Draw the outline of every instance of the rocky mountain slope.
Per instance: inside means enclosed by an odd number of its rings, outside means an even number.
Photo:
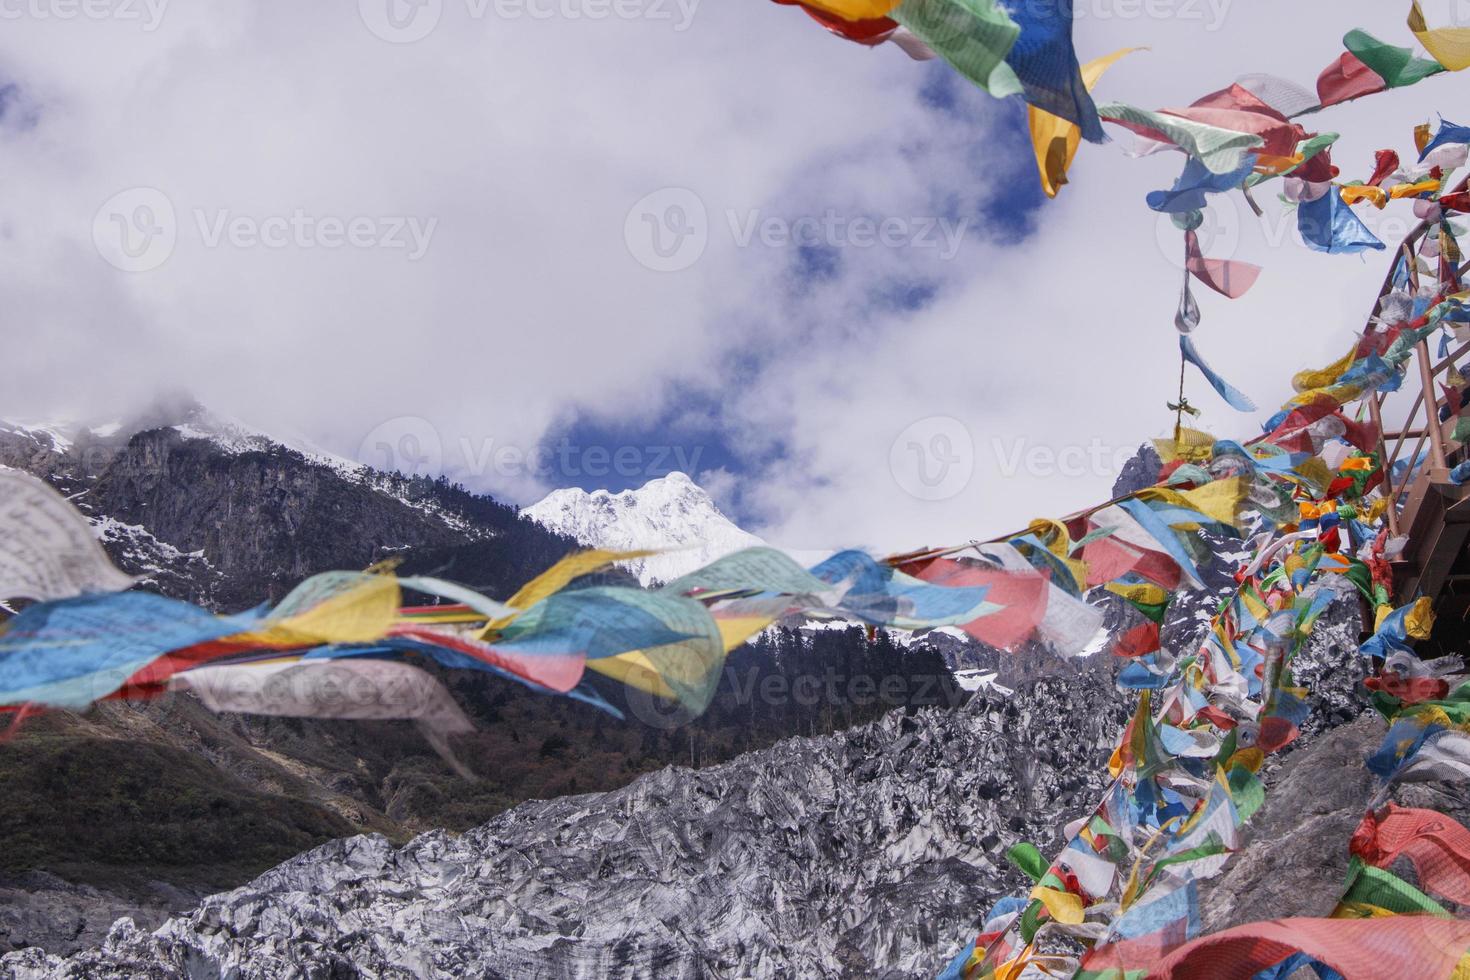
[[[692,724],[665,718],[624,723],[579,702],[545,697],[496,678],[453,671],[441,675],[478,729],[456,740],[455,753],[479,777],[468,781],[451,772],[408,723],[354,723],[214,715],[189,695],[41,715],[0,747],[0,925],[0,951],[37,944],[59,953],[96,943],[122,911],[151,924],[323,841],[358,832],[378,832],[399,843],[428,828],[468,829],[525,800],[613,789],[673,761],[709,765],[796,733],[813,734],[872,719],[888,705],[912,703],[912,696],[859,708],[751,698],[767,677],[785,684],[836,667],[847,678],[897,670],[940,692],[949,672],[923,649],[903,650],[851,629],[798,638],[774,636],[731,657],[714,708]],[[85,509],[113,559],[149,589],[230,612],[279,596],[307,574],[395,558],[406,571],[440,574],[502,599],[577,544],[519,516],[515,509],[440,481],[377,472],[296,442],[289,445],[188,404],[128,422],[94,427],[0,423],[0,463],[43,475]],[[955,704],[947,694],[928,703]]]
[[[683,472],[674,472],[617,494],[604,490],[589,492],[576,488],[559,489],[523,511],[526,517],[585,546],[621,550],[662,549],[665,553],[629,561],[626,565],[644,585],[670,581],[731,552],[765,543],[760,538],[738,527],[723,514],[709,495]]]
[[[1016,700],[977,698],[960,711],[895,712],[870,725],[834,736],[792,739],[711,769],[663,769],[610,793],[523,804],[463,836],[431,831],[398,850],[378,835],[329,843],[164,925],[154,937],[122,926],[103,948],[63,961],[32,952],[0,959],[0,976],[182,977],[227,976],[517,977],[930,975],[979,911],[1019,882],[999,854],[1021,837],[1053,845],[1061,818],[1082,808],[1102,787],[1103,763],[1127,715],[1104,683],[1087,690],[1044,680]],[[1083,721],[1063,729],[1054,719],[1080,707]]]
[[[1062,825],[1089,809],[1106,784],[1106,757],[1127,719],[1131,702],[1113,690],[1111,658],[1097,657],[1068,676],[1033,680],[1009,697],[983,692],[958,711],[894,712],[871,724],[827,737],[791,739],[712,768],[660,770],[613,792],[526,803],[461,836],[433,831],[398,849],[376,834],[333,841],[148,932],[123,919],[101,946],[63,959],[32,949],[0,958],[0,977],[22,980],[69,977],[531,977],[922,977],[935,975],[995,900],[1026,885],[1001,856],[1018,839],[1056,848]],[[1269,802],[1253,826],[1247,851],[1205,895],[1213,929],[1262,911],[1319,910],[1335,898],[1347,844],[1337,825],[1357,822],[1370,789],[1363,779],[1322,780],[1322,773],[1357,767],[1382,727],[1370,716],[1346,725],[1366,708],[1355,685],[1357,606],[1345,600],[1330,608],[1299,664],[1319,690],[1302,739],[1265,770]],[[1317,814],[1305,826],[1334,831],[1282,852],[1283,837],[1301,837],[1300,814]]]

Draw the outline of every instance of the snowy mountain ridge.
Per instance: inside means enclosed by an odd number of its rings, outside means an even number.
[[[567,535],[585,546],[618,550],[658,549],[661,553],[625,563],[644,585],[669,581],[739,549],[763,545],[763,539],[740,528],[721,512],[709,494],[684,473],[676,471],[649,481],[637,489],[613,493],[607,490],[586,491],[579,488],[556,489],[539,502],[521,511],[522,515],[554,531]]]
[[[95,468],[105,465],[110,458],[125,451],[133,435],[150,430],[172,430],[185,440],[205,441],[225,456],[238,456],[249,453],[270,453],[282,449],[299,454],[308,464],[327,468],[351,483],[357,484],[411,507],[450,530],[475,538],[489,537],[492,533],[433,501],[405,495],[394,476],[322,448],[296,432],[272,433],[189,400],[176,403],[165,400],[130,417],[98,423],[69,420],[0,419],[0,436],[30,441],[40,453],[74,454]],[[115,536],[123,533],[119,527],[110,531]]]

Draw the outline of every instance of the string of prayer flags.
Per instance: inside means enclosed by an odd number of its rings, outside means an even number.
[[[1046,937],[1081,939],[1087,948],[1081,960],[1049,960],[1047,970],[1087,977],[1168,975],[1168,970],[1238,969],[1242,977],[1312,963],[1361,964],[1366,938],[1329,920],[1305,941],[1261,946],[1263,923],[1201,939],[1196,883],[1219,872],[1239,842],[1239,829],[1264,801],[1264,787],[1255,774],[1267,756],[1296,740],[1308,711],[1307,692],[1293,681],[1291,663],[1325,610],[1342,591],[1376,590],[1383,535],[1362,522],[1380,520],[1384,508],[1363,502],[1380,471],[1371,428],[1351,435],[1338,402],[1312,401],[1309,408],[1282,412],[1267,425],[1264,439],[1247,445],[1220,441],[1166,457],[1158,485],[1091,513],[1087,524],[1112,525],[1109,512],[1127,515],[1138,528],[1086,540],[1079,549],[1092,581],[1098,572],[1119,575],[1105,585],[1144,612],[1164,606],[1170,593],[1099,550],[1141,533],[1161,545],[1174,540],[1167,559],[1183,576],[1190,568],[1189,528],[1238,529],[1259,506],[1261,486],[1277,484],[1299,497],[1255,538],[1255,557],[1237,573],[1238,590],[1221,605],[1197,653],[1186,657],[1158,647],[1160,612],[1118,636],[1112,652],[1128,661],[1116,678],[1119,686],[1140,691],[1139,705],[1109,764],[1114,783],[1092,814],[1068,826],[1066,846],[1031,889],[1025,914],[982,934],[951,968],[960,979],[1041,966],[1036,950]],[[1422,757],[1423,775],[1470,773],[1470,683],[1447,695],[1449,684],[1414,657],[1407,640],[1426,637],[1433,623],[1426,600],[1384,615],[1378,635],[1393,638],[1374,699],[1398,717],[1369,768],[1387,778],[1414,778],[1414,759]],[[1452,892],[1470,886],[1470,832],[1427,814],[1389,825],[1427,828],[1423,840],[1400,847],[1394,835],[1351,876],[1342,909],[1445,914],[1433,900],[1373,865],[1409,853],[1434,864],[1430,877]],[[1337,382],[1357,360],[1361,345],[1326,370],[1298,374],[1295,387],[1313,392]],[[1349,528],[1363,560],[1328,560]],[[1381,934],[1410,948],[1405,963],[1419,963],[1408,923]],[[1460,922],[1451,939],[1470,947],[1470,924]],[[1315,439],[1302,443],[1303,434],[1320,423]],[[1294,453],[1265,439],[1301,447]]]
[[[0,705],[79,709],[101,699],[155,696],[169,689],[193,689],[220,705],[261,707],[259,713],[302,714],[322,676],[396,681],[404,694],[431,695],[409,665],[393,666],[406,656],[427,658],[449,668],[487,671],[548,693],[566,694],[617,712],[583,682],[587,669],[702,712],[713,695],[726,652],[789,611],[847,617],[878,627],[920,629],[975,621],[1001,608],[985,600],[986,587],[929,584],[859,552],[841,552],[808,571],[773,549],[757,548],[727,556],[656,591],[610,586],[577,587],[577,579],[648,551],[575,553],[559,561],[502,603],[436,577],[336,572],[317,574],[292,590],[274,609],[223,617],[189,604],[142,592],[81,592],[88,585],[131,585],[101,555],[85,519],[48,487],[31,477],[5,472],[4,560],[16,594],[65,597],[29,606],[0,626]],[[1062,617],[1060,600],[1048,614],[1036,596],[1024,612],[1069,645],[1080,647],[1087,639],[1060,627],[1090,620]],[[453,602],[448,616],[402,606],[404,587]],[[364,704],[330,717],[351,717],[351,710],[427,721],[414,705]],[[440,737],[456,726],[446,721],[427,726]],[[1028,576],[1053,589],[1019,556]],[[335,660],[352,661],[334,674],[326,666]],[[442,721],[450,716],[440,705],[431,714]],[[282,664],[313,661],[289,672]]]
[[[1417,58],[1409,48],[1390,45],[1361,30],[1352,30],[1343,38],[1347,51],[1317,78],[1317,91],[1322,106],[1326,107],[1390,89],[1411,85],[1445,70],[1438,62]]]
[[[82,709],[120,689],[133,674],[167,652],[250,630],[259,620],[250,613],[224,619],[188,603],[140,592],[87,595],[29,606],[8,622],[0,636],[0,704],[31,704],[48,707]]]

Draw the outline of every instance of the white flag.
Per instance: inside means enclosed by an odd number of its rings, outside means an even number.
[[[0,599],[58,600],[86,593],[119,591],[130,587],[134,580],[115,568],[93,533],[88,520],[63,497],[40,479],[20,471],[0,467]]]

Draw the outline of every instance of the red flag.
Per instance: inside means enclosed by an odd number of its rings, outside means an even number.
[[[1382,692],[1409,704],[1430,700],[1442,700],[1448,695],[1449,685],[1444,679],[1429,677],[1403,677],[1395,673],[1390,672],[1378,677],[1367,677],[1364,682],[1369,689]]]
[[[977,640],[1005,650],[1014,650],[1030,637],[1044,616],[1048,600],[1049,577],[1041,573],[1015,572],[968,562],[938,558],[902,566],[901,570],[924,581],[949,587],[986,586],[985,601],[1003,607],[997,611],[962,625],[964,631]]]
[[[1163,109],[1159,112],[1231,131],[1248,133],[1262,138],[1265,144],[1256,151],[1275,156],[1288,156],[1294,153],[1298,143],[1307,136],[1303,129],[1267,107],[1262,111],[1196,105],[1190,107]]]
[[[1146,621],[1128,630],[1117,639],[1111,651],[1114,656],[1129,658],[1143,656],[1158,650],[1160,646],[1160,625],[1150,620]]]
[[[1082,548],[1082,557],[1088,568],[1088,586],[1102,585],[1117,580],[1129,572],[1134,572],[1149,581],[1169,590],[1179,588],[1182,574],[1178,564],[1166,554],[1133,546],[1112,535],[1089,542]]]
[[[1250,289],[1261,271],[1261,267],[1241,261],[1207,258],[1202,255],[1196,233],[1191,230],[1186,232],[1186,266],[1189,272],[1210,288],[1232,299],[1237,298]]]
[[[1367,182],[1369,186],[1379,186],[1386,177],[1399,167],[1400,159],[1398,155],[1394,150],[1380,150],[1375,153],[1375,169],[1372,176]]]
[[[1329,106],[1386,90],[1386,81],[1351,53],[1345,52],[1322,72],[1317,79],[1317,92],[1323,108]]]
[[[1455,193],[1441,195],[1437,200],[1442,209],[1462,212],[1470,212],[1470,192],[1463,191]]]
[[[853,21],[848,21],[829,13],[796,0],[772,0],[778,4],[799,6],[812,18],[832,33],[853,42],[869,46],[875,46],[884,42],[900,25],[887,17]]]
[[[1370,810],[1350,840],[1350,851],[1375,867],[1387,868],[1401,856],[1408,858],[1413,865],[1422,888],[1461,904],[1470,903],[1470,830],[1446,815],[1433,810],[1402,807],[1390,802],[1381,813],[1381,820]]]
[[[1227,980],[1247,980],[1299,951],[1349,978],[1450,976],[1470,941],[1470,922],[1424,915],[1399,915],[1365,919],[1286,918],[1249,923],[1198,938],[1161,957],[1168,948],[1155,934],[1096,947],[1083,958],[1084,971],[1132,970],[1149,971],[1149,976],[1177,980],[1206,977]]]

